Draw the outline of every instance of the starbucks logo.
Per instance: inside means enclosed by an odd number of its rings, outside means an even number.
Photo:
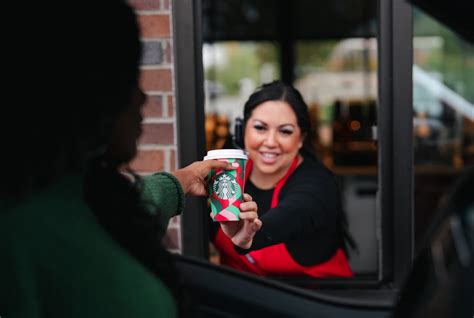
[[[213,190],[216,195],[221,199],[228,200],[235,196],[237,190],[239,186],[234,177],[225,173],[222,173],[214,180],[213,185]]]

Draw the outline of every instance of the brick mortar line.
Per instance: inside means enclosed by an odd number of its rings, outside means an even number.
[[[145,94],[152,96],[161,96],[165,97],[166,95],[166,97],[171,95],[172,97],[173,95],[173,93],[171,92],[165,92],[153,91],[149,91]]]
[[[135,10],[135,13],[139,15],[167,15],[171,16],[171,11],[170,9],[166,9],[160,10],[161,9],[157,9],[155,10]]]
[[[153,117],[146,117],[142,122],[142,124],[158,124],[160,123],[173,124],[174,122],[173,118],[169,118]]]
[[[169,112],[168,107],[170,95],[168,94],[167,96],[163,96],[162,101],[162,117],[165,118],[171,119],[174,123],[174,119],[169,117]]]
[[[159,42],[160,40],[163,42],[169,41],[173,38],[171,34],[168,36],[151,36],[143,37],[145,36],[140,37],[140,41],[144,42],[147,41],[151,42],[152,41]]]
[[[173,10],[173,6],[171,3],[170,7],[169,12],[170,10],[169,17],[170,15],[169,23],[170,21],[169,27],[170,33],[170,37],[171,39],[170,44],[173,44],[174,40],[174,17]]]
[[[164,64],[146,65],[142,65],[140,66],[140,70],[170,70],[173,68],[173,64],[171,63],[162,63]]]
[[[144,91],[146,94],[155,96],[160,95],[166,94],[170,94],[173,92],[167,91],[151,90],[148,90]]]
[[[172,37],[171,35],[168,37],[151,38],[149,37],[140,37],[140,41],[143,42],[170,42],[171,39],[172,41]]]
[[[172,171],[170,169],[170,150],[168,149],[166,150],[164,150],[164,161],[163,165],[164,171],[168,172]]]
[[[174,165],[173,170],[179,168],[178,133],[178,123],[177,121],[178,117],[177,113],[176,96],[176,85],[175,81],[176,63],[174,53],[175,46],[174,39],[174,28],[175,18],[173,12],[173,5],[170,1],[169,18],[169,23],[170,37],[167,43],[169,46],[171,57],[170,56],[171,76],[171,92],[164,97],[162,101],[164,103],[166,98],[166,106],[164,105],[162,109],[166,109],[166,114],[169,115],[168,111],[169,99],[173,97],[173,120],[176,124],[173,125],[173,143],[174,147],[170,148],[174,150],[175,156],[175,161]],[[177,229],[177,241],[178,247],[177,249],[169,250],[170,253],[182,254],[182,238],[181,219],[182,218],[178,217],[178,223],[172,225]],[[171,156],[172,150],[169,150],[169,158],[171,161]]]
[[[138,146],[138,150],[150,151],[157,150],[173,150],[174,148],[174,146],[169,145],[165,145],[147,144],[143,144]]]
[[[175,49],[174,36],[174,28],[175,18],[173,12],[173,6],[171,3],[170,9],[171,13],[170,14],[170,31],[171,41],[169,42],[171,55],[171,63],[172,67],[171,69],[171,73],[173,104],[173,119],[176,124],[173,127],[173,144],[175,147],[175,165],[174,169],[178,169],[180,165],[179,164],[180,160],[179,153],[178,148],[179,150],[178,139],[178,119],[176,91],[176,82],[175,78],[176,70]],[[180,239],[179,243],[180,249],[182,248],[181,243],[181,231],[177,231],[179,232]]]
[[[141,123],[145,124],[156,123],[174,123],[174,120],[173,116],[165,115],[164,114],[161,116],[151,116],[149,115],[144,118],[149,120],[151,121],[143,122]],[[160,122],[158,120],[164,120]]]

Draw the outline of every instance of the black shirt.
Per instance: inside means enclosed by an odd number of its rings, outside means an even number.
[[[335,178],[329,170],[319,162],[310,158],[305,158],[302,164],[298,166],[281,189],[277,207],[270,209],[273,192],[273,189],[267,190],[258,189],[249,179],[245,186],[245,192],[250,194],[258,206],[258,214],[263,224],[261,230],[256,233],[250,250],[236,249],[241,253],[246,253],[279,243],[284,243],[289,253],[298,264],[305,266],[314,265],[328,260],[343,245],[342,216],[342,210],[339,192]],[[215,237],[216,227],[212,237]]]

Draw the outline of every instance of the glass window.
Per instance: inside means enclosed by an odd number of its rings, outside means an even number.
[[[207,149],[218,149],[223,147],[233,131],[233,125],[236,117],[242,117],[243,105],[251,93],[260,85],[279,78],[278,52],[277,45],[271,42],[244,42],[231,41],[212,44],[204,44],[203,49],[203,59],[205,78],[205,109],[206,117],[205,121],[206,141]]]
[[[278,2],[264,0],[246,1],[219,1],[205,0],[203,4],[203,59],[205,78],[205,117],[206,146],[208,150],[232,146],[233,125],[235,118],[242,115],[244,102],[258,86],[276,79],[291,78],[295,87],[301,92],[309,108],[311,118],[316,131],[312,137],[319,159],[334,172],[340,182],[343,196],[342,202],[348,216],[349,229],[358,246],[358,252],[351,252],[349,263],[354,273],[360,277],[377,279],[378,273],[380,237],[377,233],[376,196],[378,187],[377,164],[377,146],[373,139],[373,132],[377,117],[377,74],[376,1],[366,0],[357,2],[335,1],[317,2],[306,0]],[[218,252],[211,248],[211,262],[219,263]]]
[[[377,148],[372,135],[373,128],[376,124],[377,76],[377,43],[375,38],[348,38],[339,40],[298,41],[296,47],[296,76],[295,85],[303,95],[310,109],[314,125],[317,129],[314,140],[320,158],[338,177],[342,186],[343,204],[348,217],[349,229],[359,246],[359,253],[351,253],[350,264],[354,272],[360,275],[375,274],[377,270],[378,248],[377,250],[376,221],[377,161]]]
[[[463,40],[444,26],[420,11],[414,11],[413,68],[413,111],[415,167],[415,235],[416,243],[420,242],[427,227],[445,192],[466,165],[474,163],[474,46]]]

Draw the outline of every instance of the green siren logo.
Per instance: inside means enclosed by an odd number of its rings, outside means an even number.
[[[223,174],[218,175],[214,181],[213,184],[213,190],[216,195],[221,199],[226,200],[228,200],[235,196],[237,189],[239,189],[239,185],[236,181],[234,176],[225,173],[221,173]]]

